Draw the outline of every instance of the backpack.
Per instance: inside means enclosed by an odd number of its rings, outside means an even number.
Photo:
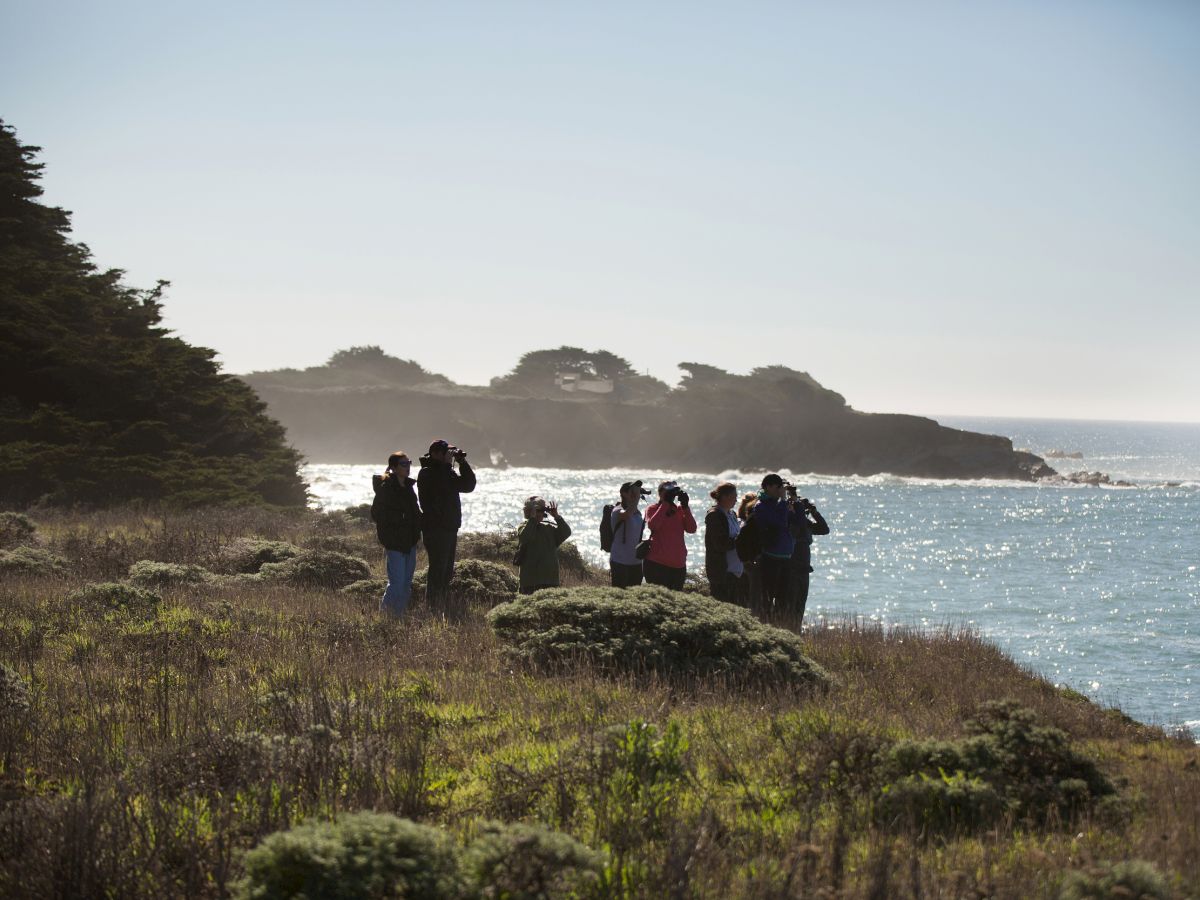
[[[604,505],[602,513],[602,519],[599,526],[600,538],[600,545],[603,552],[611,552],[614,536],[614,531],[612,525],[612,515],[614,508],[614,504],[609,503]]]
[[[763,552],[763,538],[762,531],[752,513],[741,529],[735,540],[735,546],[738,557],[743,563],[753,562]]]

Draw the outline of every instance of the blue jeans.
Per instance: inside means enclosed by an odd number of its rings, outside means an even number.
[[[410,600],[417,553],[415,546],[407,552],[385,550],[388,581],[387,587],[381,601],[380,609],[397,616],[401,615],[405,612]]]

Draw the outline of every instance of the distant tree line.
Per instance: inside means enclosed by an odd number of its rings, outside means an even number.
[[[299,454],[287,444],[283,427],[265,414],[265,405],[245,382],[220,372],[214,351],[186,343],[161,326],[164,280],[148,291],[125,285],[122,270],[98,270],[86,245],[69,240],[70,213],[41,203],[39,148],[21,144],[12,128],[0,121],[0,505],[27,505],[37,502],[96,505],[142,500],[189,506],[212,503],[297,505],[305,503],[308,490],[298,474]]]
[[[697,362],[683,362],[678,365],[684,374],[676,388],[650,375],[638,373],[627,359],[609,351],[563,346],[526,352],[508,374],[492,378],[484,392],[500,397],[569,398],[556,381],[560,375],[571,374],[591,379],[612,381],[614,388],[611,394],[599,395],[600,402],[643,403],[670,402],[694,407],[783,408],[798,406],[837,410],[847,407],[843,396],[822,386],[808,374],[780,365],[756,368],[746,375],[733,374],[717,367]],[[367,346],[338,351],[322,366],[251,373],[246,376],[255,386],[300,388],[389,386],[419,389],[424,386],[457,387],[448,377],[428,372],[416,362],[387,355],[379,346]],[[582,399],[597,400],[597,395],[584,395]]]

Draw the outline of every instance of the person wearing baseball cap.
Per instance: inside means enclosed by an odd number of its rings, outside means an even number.
[[[423,518],[423,537],[429,561],[426,592],[427,603],[431,609],[445,611],[449,583],[453,576],[458,532],[462,525],[461,494],[473,492],[477,479],[467,459],[466,452],[441,439],[431,442],[428,454],[420,458],[421,467],[417,480],[417,490]],[[458,465],[458,472],[453,468],[456,461]]]
[[[612,586],[622,588],[639,586],[643,580],[643,561],[636,556],[636,549],[644,533],[644,519],[639,507],[641,500],[650,494],[641,480],[622,483],[620,490],[620,503],[611,510],[610,517],[612,540],[610,555],[610,573]]]

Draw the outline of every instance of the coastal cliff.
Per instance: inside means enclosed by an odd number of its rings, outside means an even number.
[[[740,376],[700,364],[684,363],[685,376],[676,389],[637,375],[636,393],[612,378],[618,388],[607,394],[572,394],[556,388],[546,375],[521,379],[521,367],[488,387],[464,387],[417,369],[424,380],[417,384],[354,373],[335,365],[302,371],[253,373],[244,377],[288,430],[290,440],[312,462],[373,463],[395,447],[418,451],[440,435],[472,450],[477,464],[488,465],[488,450],[514,465],[575,468],[636,467],[715,471],[734,465],[747,469],[776,469],[842,475],[890,474],[940,478],[997,478],[1031,480],[1054,473],[1039,456],[1015,450],[1009,438],[958,430],[919,416],[861,413],[807,375],[778,365]]]

